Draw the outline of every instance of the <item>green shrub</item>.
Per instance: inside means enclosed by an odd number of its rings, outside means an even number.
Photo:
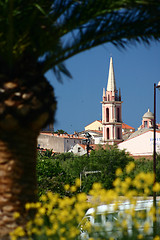
[[[59,162],[53,159],[50,159],[46,157],[41,157],[37,162],[37,174],[38,192],[39,196],[40,196],[48,191],[51,191],[55,193],[60,193],[58,194],[63,195],[65,194],[64,189],[64,185],[67,184],[71,184],[73,181],[71,176],[66,173],[64,169],[60,166]]]

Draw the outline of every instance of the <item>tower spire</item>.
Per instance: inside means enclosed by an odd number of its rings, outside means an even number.
[[[107,91],[112,91],[112,92],[116,91],[116,87],[115,76],[114,72],[113,63],[112,57],[110,57],[110,62],[109,73],[108,78]]]

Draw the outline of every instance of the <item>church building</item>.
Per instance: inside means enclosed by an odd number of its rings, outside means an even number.
[[[102,103],[102,116],[103,136],[103,143],[106,144],[112,145],[120,143],[122,140],[122,109],[121,92],[117,90],[116,85],[114,70],[113,65],[113,60],[111,56],[109,70],[107,87],[106,91],[104,87],[103,92],[103,99],[101,103]]]

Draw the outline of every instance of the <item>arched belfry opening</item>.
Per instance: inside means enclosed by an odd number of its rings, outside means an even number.
[[[106,122],[109,122],[109,108],[106,108]]]
[[[109,139],[109,128],[107,128],[107,139]]]

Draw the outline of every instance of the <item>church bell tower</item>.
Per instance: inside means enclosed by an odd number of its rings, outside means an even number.
[[[112,56],[110,59],[109,73],[108,77],[107,90],[103,89],[103,99],[101,103],[102,103],[102,115],[103,135],[103,142],[106,144],[113,145],[118,143],[122,141],[122,108],[121,93],[119,88],[119,92],[117,91],[115,79]]]

